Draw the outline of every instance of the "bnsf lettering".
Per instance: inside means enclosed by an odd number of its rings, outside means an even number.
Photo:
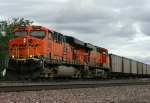
[[[40,44],[36,44],[35,47],[40,46]]]
[[[13,44],[12,47],[17,47],[19,45],[17,44]]]
[[[29,45],[25,44],[13,44],[12,47],[27,47],[25,46],[37,47],[41,45],[39,44],[27,44]]]
[[[20,44],[19,47],[25,47],[27,45],[25,44]]]

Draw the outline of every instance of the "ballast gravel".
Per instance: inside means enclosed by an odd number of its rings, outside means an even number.
[[[147,85],[141,85],[123,86],[117,86],[107,87],[91,88],[87,88],[69,89],[49,90],[33,91],[15,92],[4,92],[0,93],[0,103],[150,103],[150,86],[149,84]]]

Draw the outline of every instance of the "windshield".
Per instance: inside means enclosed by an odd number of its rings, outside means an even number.
[[[42,39],[44,39],[45,35],[46,35],[45,31],[40,31],[42,30],[38,31],[40,30],[34,30],[30,31],[30,36]]]
[[[27,36],[27,31],[17,31],[14,33],[14,37],[23,36]]]

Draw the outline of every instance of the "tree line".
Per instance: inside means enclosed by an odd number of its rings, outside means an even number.
[[[23,18],[11,18],[13,19],[3,20],[5,21],[0,21],[0,78],[3,78],[2,73],[2,72],[5,68],[5,60],[8,55],[8,43],[11,38],[12,38],[12,34],[14,29],[19,26],[31,25],[33,22],[34,21],[27,20]]]

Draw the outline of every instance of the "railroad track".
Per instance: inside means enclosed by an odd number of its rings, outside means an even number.
[[[7,84],[12,83],[46,83],[61,82],[77,82],[75,81],[80,82],[78,81],[82,82],[86,82],[86,81],[90,82],[94,81],[95,82],[96,81],[101,82],[105,82],[118,81],[116,82],[121,81],[127,81],[125,82],[129,81],[132,82],[130,81],[135,82],[148,82],[149,81],[150,83],[150,78],[133,78],[127,79],[129,78],[126,78],[122,79],[86,79],[72,80],[68,80],[70,79],[64,80],[66,79],[62,80],[61,79],[59,80],[60,79],[56,80],[58,79],[54,80],[56,79],[52,80],[45,80],[47,79],[39,80],[0,80],[0,85],[3,83],[9,83]]]
[[[29,83],[33,81],[30,80],[0,80],[0,83]]]
[[[87,84],[81,83],[83,84],[79,83],[81,84],[38,84],[34,85],[36,84],[24,85],[6,85],[8,86],[2,85],[0,87],[0,92],[12,92],[27,91],[31,91],[42,90],[46,90],[61,89],[65,89],[80,88],[88,88],[103,87],[117,86],[121,86],[134,85],[145,85],[150,84],[150,82],[125,82],[127,83],[123,82],[125,83],[121,82],[123,83],[96,83],[92,84],[94,83],[90,84],[86,83]]]

